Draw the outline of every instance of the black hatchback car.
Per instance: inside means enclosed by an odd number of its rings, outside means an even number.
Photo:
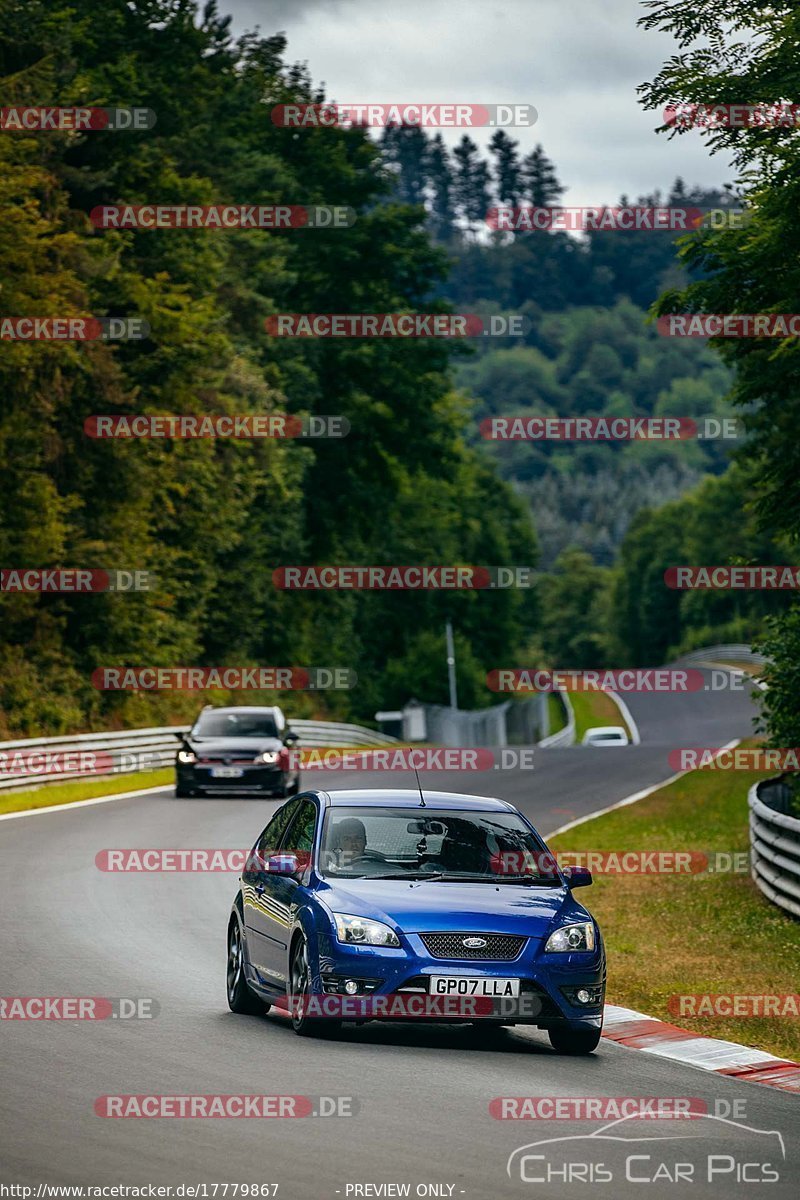
[[[177,735],[181,742],[176,759],[176,796],[182,798],[205,794],[237,793],[287,797],[296,795],[300,786],[299,769],[293,749],[299,738],[287,725],[284,714],[279,707],[236,706],[228,708],[207,706],[203,709],[189,732]]]

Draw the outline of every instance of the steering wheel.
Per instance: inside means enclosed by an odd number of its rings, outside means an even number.
[[[386,857],[383,853],[373,849],[365,848],[364,852],[357,858],[353,860],[354,862],[365,861],[387,862]]]

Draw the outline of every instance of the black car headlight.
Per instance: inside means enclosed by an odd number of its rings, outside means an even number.
[[[184,748],[179,750],[177,756],[178,762],[182,764],[191,764],[196,762],[197,760],[196,754],[192,751]]]
[[[595,949],[596,942],[594,924],[589,922],[566,925],[555,931],[548,939],[544,949],[546,953],[555,952],[568,952],[591,951]]]
[[[255,757],[254,762],[261,765],[275,765],[278,761],[279,756],[278,752],[268,751],[264,751]]]

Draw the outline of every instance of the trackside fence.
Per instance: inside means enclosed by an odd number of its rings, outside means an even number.
[[[172,766],[178,744],[177,735],[188,732],[189,726],[163,727],[0,742],[0,791],[25,786],[50,784],[94,776],[122,775]],[[290,728],[299,735],[299,748],[382,746],[396,744],[397,739],[358,725],[299,719],[290,721]]]
[[[800,918],[800,819],[790,814],[792,792],[782,780],[764,780],[754,785],[750,790],[748,799],[750,811],[751,872],[756,885],[768,900],[796,918]]]

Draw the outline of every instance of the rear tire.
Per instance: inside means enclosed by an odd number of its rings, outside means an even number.
[[[238,921],[234,917],[230,924],[228,934],[228,958],[226,978],[226,987],[229,1009],[238,1014],[263,1015],[270,1007],[256,995],[246,982],[244,971],[244,942]]]
[[[180,784],[176,784],[175,789],[175,798],[191,798],[194,794],[192,789],[185,785]]]
[[[552,1047],[559,1053],[574,1056],[587,1055],[593,1052],[598,1046],[601,1036],[601,1029],[592,1027],[587,1029],[575,1030],[568,1027],[553,1027],[548,1032]]]

